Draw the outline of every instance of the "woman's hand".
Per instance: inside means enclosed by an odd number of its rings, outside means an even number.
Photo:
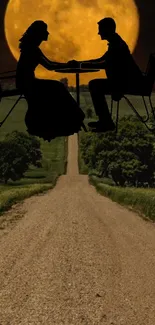
[[[67,68],[68,64],[67,66],[67,63],[58,63],[54,65],[54,69],[57,70],[55,69],[60,69]]]
[[[67,62],[67,66],[68,64],[69,66],[75,68],[73,67],[78,67],[79,69],[80,65],[80,62],[76,60],[71,60]]]

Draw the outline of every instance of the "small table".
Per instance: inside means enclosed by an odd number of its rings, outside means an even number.
[[[77,103],[79,107],[80,105],[80,98],[79,83],[79,74],[81,73],[96,72],[100,71],[100,69],[92,68],[88,69],[82,68],[75,68],[69,67],[71,68],[64,67],[66,68],[56,69],[55,72],[68,73],[75,73],[76,75],[76,85],[77,99]]]

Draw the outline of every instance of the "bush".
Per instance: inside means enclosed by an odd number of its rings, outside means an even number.
[[[40,149],[40,142],[34,137],[27,135],[23,132],[14,131],[10,134],[7,134],[4,140],[0,142],[0,153],[1,151],[0,160],[0,180],[7,183],[9,179],[14,181],[18,180],[23,177],[24,173],[28,170],[29,166],[32,165],[39,167],[41,166],[40,160],[42,156]]]

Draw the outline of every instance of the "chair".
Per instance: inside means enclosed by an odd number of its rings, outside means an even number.
[[[150,117],[149,115],[149,111],[145,100],[145,97],[148,97],[154,120],[155,120],[155,111],[152,105],[151,96],[155,79],[155,53],[151,53],[149,59],[146,71],[144,74],[145,80],[145,90],[144,88],[141,92],[137,92],[133,94],[132,93],[128,94],[127,95],[140,96],[142,97],[144,106],[146,111],[147,116],[146,119],[143,119],[139,113],[137,111],[129,99],[124,95],[121,97],[125,99],[127,103],[132,109],[136,115],[139,120],[144,124],[149,131],[155,131],[155,128],[151,128],[148,124],[147,126],[146,121],[147,123]],[[116,114],[116,132],[117,134],[118,126],[119,110],[119,106],[120,100],[117,101]],[[110,112],[112,117],[113,109],[113,100],[111,96],[111,110]]]
[[[19,95],[18,99],[16,101],[6,116],[1,122],[0,120],[0,127],[1,127],[14,108],[20,100],[24,98],[25,100],[25,96],[23,94],[22,95],[18,89],[6,90],[3,91],[1,85],[0,86],[0,102],[3,97],[15,96]],[[15,73],[14,75],[8,76],[3,76],[1,77],[0,75],[0,80],[8,79],[13,78],[17,77],[16,76]],[[2,73],[3,74],[10,72],[16,72],[14,71],[10,71]]]
[[[1,84],[0,86],[0,101],[1,103],[1,98],[6,97],[12,96],[16,96],[19,95],[18,99],[16,101],[6,116],[1,122],[0,120],[0,127],[2,126],[12,111],[21,99],[26,99],[26,100],[28,104],[28,100],[26,96],[25,98],[25,95],[21,94],[19,90],[17,89],[9,90],[5,90],[3,91],[1,87]],[[1,77],[0,75],[0,80],[5,79],[15,78],[16,76],[16,74],[9,76],[3,76]],[[81,126],[85,132],[88,132],[86,127],[83,121],[81,125]],[[15,71],[10,71],[2,73],[3,74],[10,72],[17,72]]]

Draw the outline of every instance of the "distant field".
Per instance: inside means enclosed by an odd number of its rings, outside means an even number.
[[[80,105],[84,112],[86,111],[86,107],[92,108],[93,112],[94,110],[94,109],[91,97],[89,92],[84,92],[80,94]],[[145,107],[144,107],[142,98],[137,96],[127,96],[131,101],[136,109],[141,115],[145,115]],[[123,98],[120,102],[120,117],[127,115],[134,114],[134,113],[130,107],[128,105],[124,99]],[[151,98],[153,106],[155,107],[155,93],[153,93]],[[109,108],[110,108],[111,102],[111,98],[110,96],[106,96]],[[116,106],[116,102],[114,102],[113,111],[115,116]],[[76,95],[77,94],[73,93],[73,96],[76,100]],[[147,97],[146,98],[146,103],[150,104],[149,103]]]
[[[0,129],[0,138],[1,140],[4,136],[6,132],[12,132],[12,131],[17,129],[20,131],[26,131],[26,127],[24,121],[24,117],[27,110],[27,104],[26,102],[23,98],[17,105],[4,124]],[[13,97],[2,98],[2,100],[0,104],[0,120],[1,120],[5,117],[9,110],[13,105],[15,101],[18,97],[15,96]],[[80,105],[82,109],[83,109],[85,113],[87,108],[92,108],[92,112],[94,109],[91,97],[89,92],[81,92],[80,95]],[[128,96],[131,101],[132,101],[139,113],[144,114],[145,114],[145,109],[143,103],[142,98],[141,98],[137,96]],[[134,114],[130,107],[129,107],[124,99],[122,99],[120,103],[120,114],[121,116],[125,115]],[[154,107],[155,105],[155,92],[152,96],[152,101]],[[110,107],[110,96],[106,96],[109,107]],[[71,93],[74,98],[76,99],[76,93]],[[114,102],[114,110],[115,112],[116,102]],[[148,101],[146,97],[147,103]]]

